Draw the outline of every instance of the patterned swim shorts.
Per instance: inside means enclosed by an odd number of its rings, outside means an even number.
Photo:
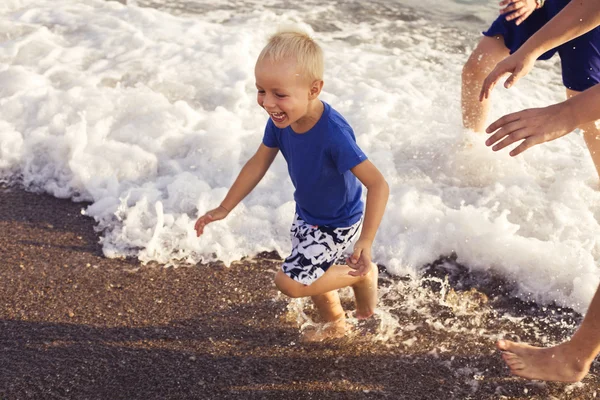
[[[362,220],[349,227],[336,228],[324,226],[314,226],[307,223],[296,214],[291,228],[292,252],[284,261],[282,269],[285,274],[296,281],[306,285],[310,285],[325,273],[329,267],[339,260],[341,264],[345,264],[342,257],[356,235],[362,222]]]

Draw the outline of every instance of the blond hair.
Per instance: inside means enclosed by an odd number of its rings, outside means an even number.
[[[257,62],[258,63],[266,59],[276,62],[289,59],[294,60],[302,73],[306,75],[307,81],[323,80],[324,68],[323,53],[321,47],[304,31],[289,28],[278,32],[270,37],[268,42],[259,55]]]

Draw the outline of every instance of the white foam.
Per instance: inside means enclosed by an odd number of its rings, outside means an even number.
[[[196,218],[219,204],[245,161],[251,156],[261,141],[266,115],[255,103],[253,64],[267,36],[281,23],[307,23],[328,10],[326,5],[281,11],[269,7],[208,9],[203,13],[177,16],[158,10],[96,0],[73,2],[65,0],[11,0],[0,6],[0,179],[21,177],[26,186],[62,197],[93,202],[86,213],[97,220],[107,257],[131,256],[167,263],[176,259],[192,262],[214,258],[227,262],[264,250],[290,251],[288,232],[294,209],[292,190],[284,161],[279,157],[253,193],[224,221],[209,226],[199,240],[192,229]],[[600,204],[596,173],[581,137],[577,133],[533,149],[516,159],[483,146],[483,137],[462,132],[460,116],[460,73],[480,26],[469,32],[422,17],[404,20],[374,15],[369,23],[347,18],[329,21],[336,27],[314,33],[326,53],[326,81],[322,98],[345,115],[356,130],[358,142],[392,185],[390,201],[373,250],[375,259],[394,273],[414,273],[424,264],[455,251],[460,262],[474,269],[492,270],[517,283],[521,295],[585,310],[600,278],[596,262],[600,256],[597,239]],[[510,111],[557,102],[564,97],[556,59],[535,70],[509,92],[497,88],[492,119]]]

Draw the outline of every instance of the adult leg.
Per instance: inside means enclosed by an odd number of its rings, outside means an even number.
[[[461,100],[463,123],[464,127],[479,132],[484,132],[489,109],[489,99],[480,102],[479,97],[480,91],[484,80],[497,64],[499,62],[509,55],[509,49],[505,46],[503,38],[500,34],[493,37],[484,36],[480,41],[464,66],[462,72],[462,81]]]
[[[499,349],[504,351],[503,358],[513,374],[524,378],[549,381],[572,382],[578,382],[588,373],[591,363],[600,352],[600,285],[596,292],[585,317],[581,325],[571,339],[557,346],[546,348],[541,348],[505,340],[501,340],[496,344]]]
[[[596,125],[596,122],[591,122],[579,127],[583,132],[584,138],[585,141],[593,161],[598,175],[600,175],[600,131]],[[576,95],[580,93],[580,92],[575,91],[567,89],[567,97],[569,98]]]

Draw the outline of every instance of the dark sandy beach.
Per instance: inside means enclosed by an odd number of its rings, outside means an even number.
[[[174,268],[141,265],[136,261],[103,258],[93,220],[81,215],[84,205],[4,187],[0,194],[0,399],[428,399],[591,399],[600,397],[600,377],[597,363],[582,383],[574,385],[532,382],[509,376],[491,340],[479,333],[515,333],[524,340],[532,340],[532,328],[543,332],[552,343],[570,335],[572,328],[561,328],[560,321],[576,324],[581,317],[567,310],[539,307],[516,300],[494,290],[493,278],[475,291],[470,282],[484,282],[455,270],[449,280],[455,287],[441,305],[439,287],[433,280],[410,286],[406,278],[381,277],[382,288],[406,283],[407,293],[382,290],[382,302],[399,323],[397,333],[383,341],[377,336],[382,328],[378,317],[357,327],[354,333],[341,340],[316,343],[301,343],[299,327],[285,297],[278,296],[270,279],[278,265],[277,254],[265,254],[227,266],[216,264]],[[418,288],[420,299],[432,298],[427,313],[402,307],[403,297],[415,299],[409,287]],[[442,278],[449,272],[440,265],[430,266],[430,272]],[[524,318],[511,321],[498,317],[506,314]]]

